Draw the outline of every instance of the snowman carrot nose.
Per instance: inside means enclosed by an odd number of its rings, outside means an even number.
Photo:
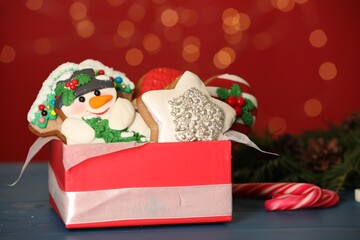
[[[92,97],[89,101],[89,103],[92,108],[96,109],[101,107],[108,102],[114,97],[110,95],[100,95],[102,96],[98,96]]]

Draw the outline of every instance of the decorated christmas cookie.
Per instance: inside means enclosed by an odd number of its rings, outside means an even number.
[[[161,68],[157,68],[153,69],[142,76],[142,78],[137,82],[135,90],[135,95],[136,97],[148,91],[155,90],[160,90],[165,88],[166,87],[182,74],[183,72],[172,68],[168,68],[165,67]]]
[[[103,142],[115,142],[134,141],[141,142],[146,141],[149,136],[149,130],[146,125],[129,100],[130,99],[135,85],[122,73],[105,66],[97,61],[91,60],[87,60],[79,64],[67,63],[61,65],[51,73],[49,77],[45,80],[39,93],[28,114],[29,127],[32,132],[40,136],[46,136],[55,135],[68,144]]]
[[[246,134],[250,133],[251,129],[255,122],[257,114],[257,109],[258,105],[257,100],[253,94],[251,89],[249,83],[240,77],[235,75],[226,74],[215,76],[205,81],[206,87],[211,96],[219,99],[231,106],[236,112],[236,120],[234,124],[230,129]]]
[[[231,106],[220,100],[211,97],[202,81],[193,73],[186,71],[183,75],[176,80],[165,90],[155,90],[146,92],[137,99],[138,110],[150,129],[151,131],[150,139],[155,142],[201,141],[216,140],[220,138],[231,126],[235,119],[236,112]]]

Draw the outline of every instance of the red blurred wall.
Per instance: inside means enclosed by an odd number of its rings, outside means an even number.
[[[88,58],[96,59],[125,73],[135,82],[150,69],[164,66],[193,71],[204,80],[216,74],[229,73],[240,75],[250,83],[259,103],[259,114],[254,129],[259,132],[269,131],[275,135],[287,132],[295,134],[326,127],[329,122],[336,123],[355,110],[360,111],[359,81],[360,57],[360,23],[358,15],[360,11],[360,0],[282,0],[200,1],[184,0],[180,1],[152,0],[144,1],[112,0],[100,1],[28,0],[18,1],[6,0],[0,2],[0,75],[1,91],[0,95],[2,138],[0,161],[23,161],[29,148],[36,137],[28,131],[26,115],[43,82],[54,68],[65,62],[79,62]],[[190,36],[197,39],[198,53],[183,53],[186,40]],[[160,48],[150,50],[143,44],[148,34],[154,34],[160,42]],[[127,53],[132,49],[142,53],[142,59],[126,59]],[[47,158],[48,146],[34,158],[41,161]],[[221,66],[213,62],[220,50],[223,54]],[[226,16],[235,12],[230,21]],[[236,39],[229,42],[229,36]]]

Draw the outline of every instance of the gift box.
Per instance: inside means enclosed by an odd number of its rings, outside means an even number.
[[[52,142],[51,153],[51,159],[49,163],[49,183],[50,203],[68,228],[78,228],[170,224],[204,223],[211,222],[231,222],[232,214],[231,153],[231,141],[190,142],[182,143],[150,143],[139,145],[128,143],[115,143],[83,145],[66,145],[57,140]]]

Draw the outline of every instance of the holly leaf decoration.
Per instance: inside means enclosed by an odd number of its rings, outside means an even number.
[[[62,103],[66,106],[68,106],[72,104],[75,99],[76,98],[74,93],[73,91],[68,89],[64,89],[62,96]]]
[[[243,111],[245,111],[249,112],[253,110],[255,106],[254,105],[252,101],[247,98],[244,98],[245,102],[245,104],[242,108]]]
[[[81,86],[86,84],[91,81],[91,76],[87,74],[82,73],[77,75],[76,75],[75,79],[79,80],[78,81],[78,86]]]
[[[229,90],[224,88],[218,88],[216,91],[217,96],[223,101],[225,101],[230,95]]]
[[[237,84],[233,84],[230,90],[230,93],[229,93],[231,96],[238,97],[242,96],[242,92],[240,86]]]
[[[251,126],[253,125],[253,117],[251,113],[247,111],[243,111],[242,116],[241,114],[241,118],[246,125]]]

